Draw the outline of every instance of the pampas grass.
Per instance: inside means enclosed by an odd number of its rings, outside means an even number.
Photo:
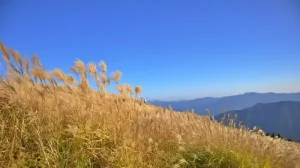
[[[117,71],[113,73],[112,76],[112,77],[116,84],[119,84],[120,78],[121,80],[122,72],[121,71]]]
[[[298,144],[255,134],[242,127],[237,127],[233,124],[228,127],[207,117],[197,115],[193,112],[176,112],[172,110],[145,104],[136,104],[136,97],[142,94],[142,86],[133,87],[128,84],[119,84],[122,72],[116,71],[110,79],[107,75],[108,70],[106,64],[102,61],[98,67],[102,70],[97,72],[97,66],[93,63],[86,65],[78,59],[71,68],[72,72],[79,77],[79,81],[59,69],[48,71],[44,69],[36,54],[29,62],[29,58],[19,58],[20,54],[7,48],[0,42],[1,50],[8,69],[7,74],[1,76],[0,85],[0,167],[135,167],[139,168],[150,167],[164,168],[169,167],[204,167],[209,168],[220,167],[225,168],[233,167],[254,168],[258,167],[271,168],[292,168],[299,165],[300,148]],[[110,80],[114,80],[120,95],[99,93],[90,87],[87,74],[91,75],[97,83],[98,89],[104,92]],[[135,99],[129,96],[135,94]]]
[[[103,61],[102,60],[99,64],[99,66],[102,72],[105,73],[107,72],[107,67],[105,62]]]

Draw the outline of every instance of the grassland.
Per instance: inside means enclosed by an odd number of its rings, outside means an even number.
[[[16,51],[7,47],[1,42],[1,49],[6,69],[0,80],[0,167],[66,167],[70,168],[81,167],[119,167],[142,168],[147,167],[158,168],[179,167],[228,168],[293,168],[299,163],[300,149],[298,144],[251,133],[246,128],[233,125],[227,127],[207,117],[197,115],[192,112],[179,113],[172,110],[145,104],[137,100],[143,88],[139,86],[133,87],[128,84],[120,84],[121,72],[116,70],[111,76],[105,62],[85,64],[78,59],[70,69],[74,75],[69,75],[58,69],[46,71],[36,54],[31,58],[23,57]],[[111,94],[106,91],[112,82],[116,83],[119,95]],[[93,79],[99,90],[94,90],[90,87],[88,79]]]

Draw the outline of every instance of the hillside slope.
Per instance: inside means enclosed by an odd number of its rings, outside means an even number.
[[[99,67],[93,63],[85,64],[78,59],[70,69],[79,77],[78,81],[71,75],[66,74],[60,70],[46,71],[36,54],[31,60],[22,57],[13,50],[8,50],[0,41],[0,47],[7,66],[7,74],[1,76],[0,81],[0,162],[1,167],[89,167],[114,167],[119,168],[124,167],[151,168],[191,167],[219,168],[254,168],[258,167],[271,168],[293,168],[299,165],[300,148],[299,144],[261,136],[251,133],[247,129],[228,128],[206,117],[187,112],[181,113],[145,104],[134,99],[143,91],[140,86],[133,87],[128,84],[119,84],[121,73],[117,71],[112,76],[108,76],[107,67],[104,62],[99,62]],[[107,94],[106,89],[112,82],[116,83],[120,95]],[[93,90],[90,86],[90,82],[97,82],[100,91]]]

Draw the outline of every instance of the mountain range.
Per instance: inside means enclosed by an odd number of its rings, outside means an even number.
[[[197,114],[203,115],[207,115],[206,109],[210,109],[211,115],[216,115],[221,114],[225,111],[241,110],[247,108],[248,108],[260,103],[268,103],[284,101],[300,101],[300,93],[272,93],[274,92],[266,93],[262,93],[251,92],[237,95],[221,97],[211,97],[199,98],[190,100],[170,101],[161,101],[159,100],[149,101],[151,104],[167,108],[170,104],[173,110],[180,111],[185,111],[194,109]]]
[[[255,126],[259,127],[267,133],[272,133],[279,134],[283,137],[288,138],[294,140],[300,140],[300,102],[294,101],[279,101],[281,102],[267,103],[260,103],[248,108],[242,110],[238,110],[226,112],[226,117],[229,113],[232,119],[235,114],[237,114],[237,124],[240,120],[243,124],[249,128],[253,128]],[[220,114],[214,117],[217,121],[221,121],[224,115]]]

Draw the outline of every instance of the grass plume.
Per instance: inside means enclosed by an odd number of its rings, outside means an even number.
[[[112,77],[116,84],[119,84],[120,78],[121,80],[122,72],[121,71],[117,71],[113,73],[112,76]]]

